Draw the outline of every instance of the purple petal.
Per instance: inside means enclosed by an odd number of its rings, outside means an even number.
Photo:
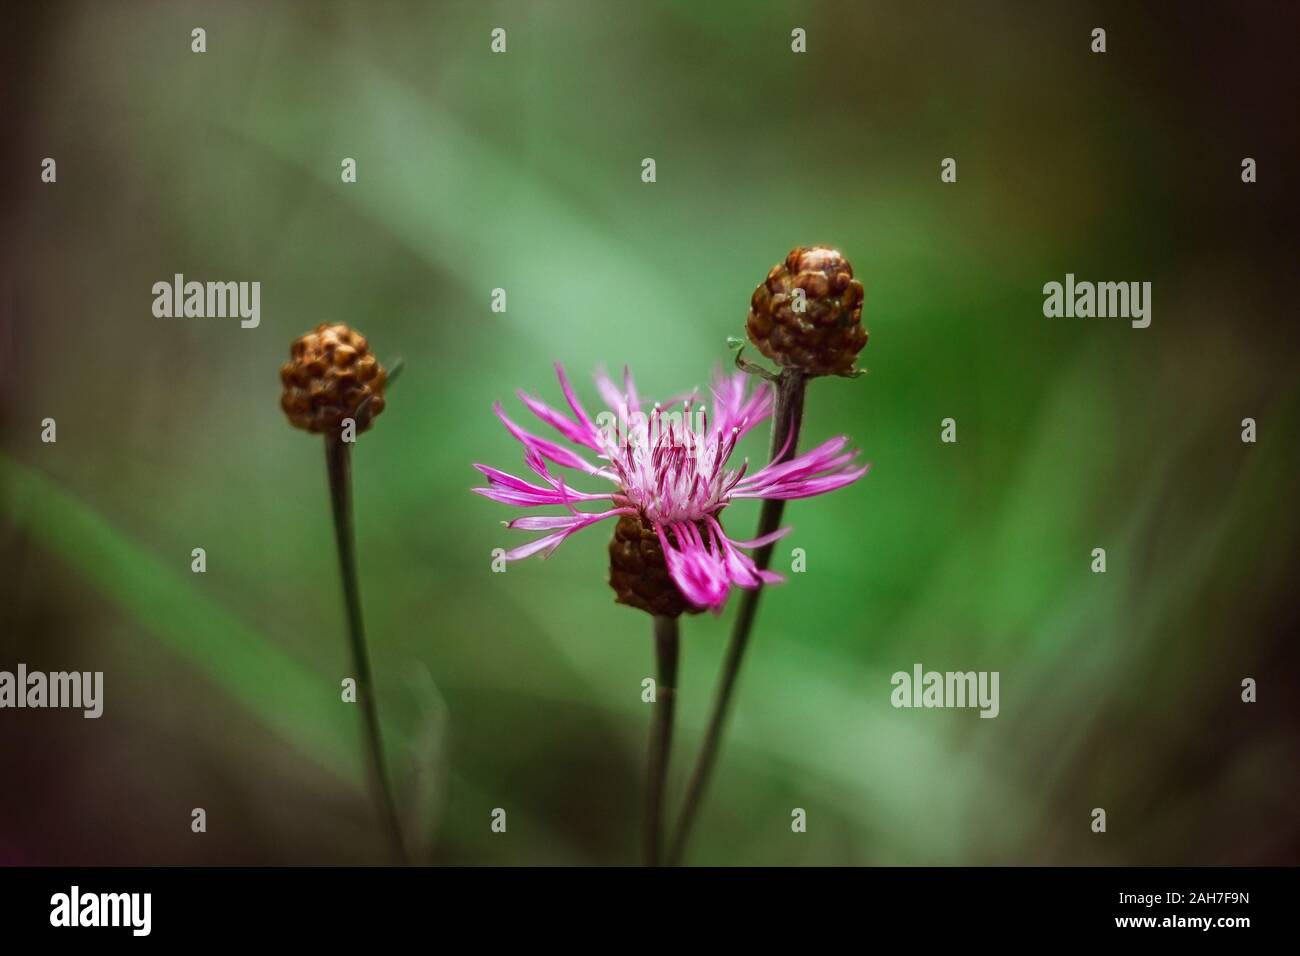
[[[557,520],[565,522],[560,529],[550,534],[527,543],[505,553],[504,557],[507,561],[520,560],[541,552],[548,557],[570,535],[588,526],[611,516],[632,513],[633,509],[627,508],[620,508],[598,513],[579,513],[567,516],[559,516]],[[524,518],[511,523],[511,527],[523,527],[519,523],[529,520]],[[538,522],[548,520],[545,518],[533,518]]]
[[[627,397],[629,408],[632,412],[636,412],[640,411],[640,402],[635,385],[630,372],[630,368],[625,365],[624,370],[624,392]]]
[[[728,597],[729,583],[720,562],[707,551],[693,526],[687,522],[670,526],[678,546],[671,545],[663,527],[656,526],[670,576],[684,597],[696,607],[720,610]]]
[[[549,552],[563,542],[572,531],[571,529],[565,529],[532,541],[506,552],[504,556],[506,561],[521,560],[545,550]]]
[[[508,528],[523,530],[552,530],[562,528],[584,527],[589,524],[612,516],[633,513],[633,508],[616,508],[604,512],[596,513],[576,513],[564,515],[544,516],[527,516],[514,519],[506,524]]]
[[[588,462],[576,453],[555,443],[531,434],[516,424],[507,416],[499,403],[494,406],[494,411],[513,436],[527,448],[560,465],[582,471],[588,474],[610,477],[608,473]]]
[[[504,489],[545,499],[544,503],[559,503],[567,499],[582,501],[609,500],[612,494],[595,494],[583,493],[567,489],[562,493],[558,488],[535,485],[502,471],[485,465],[475,464],[475,468],[487,477],[492,489],[472,489],[482,492]],[[540,463],[540,459],[533,456],[534,460]],[[544,465],[542,474],[546,475]]]
[[[750,477],[747,484],[769,484],[791,475],[798,475],[825,470],[848,442],[847,436],[836,436],[811,450],[786,461],[776,460],[776,463],[768,465]]]
[[[579,424],[591,435],[598,435],[598,430],[577,398],[575,393],[561,364],[556,362],[555,367],[562,391],[568,404]]]
[[[471,491],[499,503],[523,507],[555,505],[567,506],[571,499],[557,491],[549,491],[541,493],[518,492],[493,488],[472,488]],[[612,499],[611,495],[603,496],[584,496],[581,500]]]
[[[779,540],[787,535],[793,530],[793,526],[786,526],[768,534],[752,539],[745,541],[736,541],[732,540],[731,544],[735,547],[749,549],[759,548]]]
[[[628,403],[626,397],[619,391],[603,368],[598,368],[594,377],[597,388],[607,407],[622,417],[627,417],[628,411]]]
[[[596,441],[594,435],[586,430],[578,423],[572,421],[552,407],[520,390],[516,393],[520,399],[538,418],[558,431],[568,440],[599,452],[602,448]]]
[[[786,500],[810,497],[830,492],[851,484],[868,472],[871,465],[867,464],[859,468],[842,471],[833,474],[783,482],[754,490],[731,495],[734,498],[753,498]]]
[[[733,428],[737,429],[737,437],[741,437],[771,414],[772,402],[771,391],[766,384],[761,385],[750,395],[746,396],[750,377],[741,371],[729,376],[716,371],[712,391],[715,408],[715,428],[717,433],[726,434]]]

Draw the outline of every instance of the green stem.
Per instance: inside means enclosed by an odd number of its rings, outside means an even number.
[[[647,765],[647,788],[645,830],[645,853],[647,866],[659,866],[663,827],[663,811],[675,708],[679,647],[678,619],[674,617],[654,616],[654,632],[657,666],[655,698]]]
[[[670,866],[682,862],[691,830],[716,761],[740,668],[749,640],[762,590],[762,585],[751,590],[745,590],[740,599],[740,606],[727,649],[720,679],[704,740],[693,770],[669,856]],[[771,464],[787,460],[796,453],[803,413],[807,376],[798,370],[784,368],[778,379],[772,429]],[[772,533],[780,527],[785,501],[769,499],[763,501],[756,538]],[[755,550],[753,555],[756,566],[763,571],[769,567],[775,543],[770,543]]]
[[[382,739],[364,630],[356,565],[351,503],[350,444],[337,436],[327,436],[325,440],[332,509],[348,622],[348,629],[358,694],[362,706],[367,734],[372,796],[381,813],[382,821],[395,859],[404,865],[408,862],[395,804],[386,773]]]

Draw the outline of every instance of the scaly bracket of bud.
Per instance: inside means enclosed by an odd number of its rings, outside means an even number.
[[[831,375],[854,377],[863,373],[853,367],[858,354],[867,343],[868,335],[860,320],[864,295],[862,283],[853,277],[852,265],[836,250],[825,246],[797,247],[773,268],[753,293],[746,324],[749,339],[764,355],[782,367],[797,370],[809,377]],[[738,353],[737,365],[747,372],[754,372],[758,367],[742,361]]]
[[[389,376],[371,352],[365,338],[344,323],[320,324],[316,330],[297,338],[291,346],[291,359],[281,367],[282,394],[281,405],[293,426],[311,432],[337,436],[345,419],[353,419],[358,434],[369,429],[374,419],[385,408],[384,389]]]

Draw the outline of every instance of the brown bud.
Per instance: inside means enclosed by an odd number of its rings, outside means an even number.
[[[317,329],[298,338],[291,346],[291,359],[280,368],[283,387],[281,405],[294,427],[317,433],[338,434],[344,418],[353,418],[358,434],[367,430],[385,405],[383,394],[387,374],[370,352],[365,338],[345,324],[321,324]]]
[[[863,287],[853,276],[852,265],[836,250],[822,246],[794,248],[782,263],[775,265],[753,294],[747,320],[748,338],[763,354],[783,367],[798,369],[811,376],[853,373],[855,358],[867,342],[868,334],[861,322]]]
[[[683,613],[698,613],[698,609],[686,601],[670,577],[658,537],[650,525],[634,514],[620,517],[609,545],[610,567],[610,584],[616,593],[616,602],[644,610],[654,615],[676,617]]]

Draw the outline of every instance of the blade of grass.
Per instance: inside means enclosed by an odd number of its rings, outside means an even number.
[[[140,623],[143,632],[191,665],[256,716],[265,725],[323,767],[345,775],[361,786],[361,769],[353,741],[356,733],[349,710],[339,705],[339,689],[332,679],[286,654],[224,607],[210,598],[175,565],[169,565],[130,540],[86,504],[34,470],[0,454],[0,482],[6,489],[8,517],[61,559],[98,592]]]

